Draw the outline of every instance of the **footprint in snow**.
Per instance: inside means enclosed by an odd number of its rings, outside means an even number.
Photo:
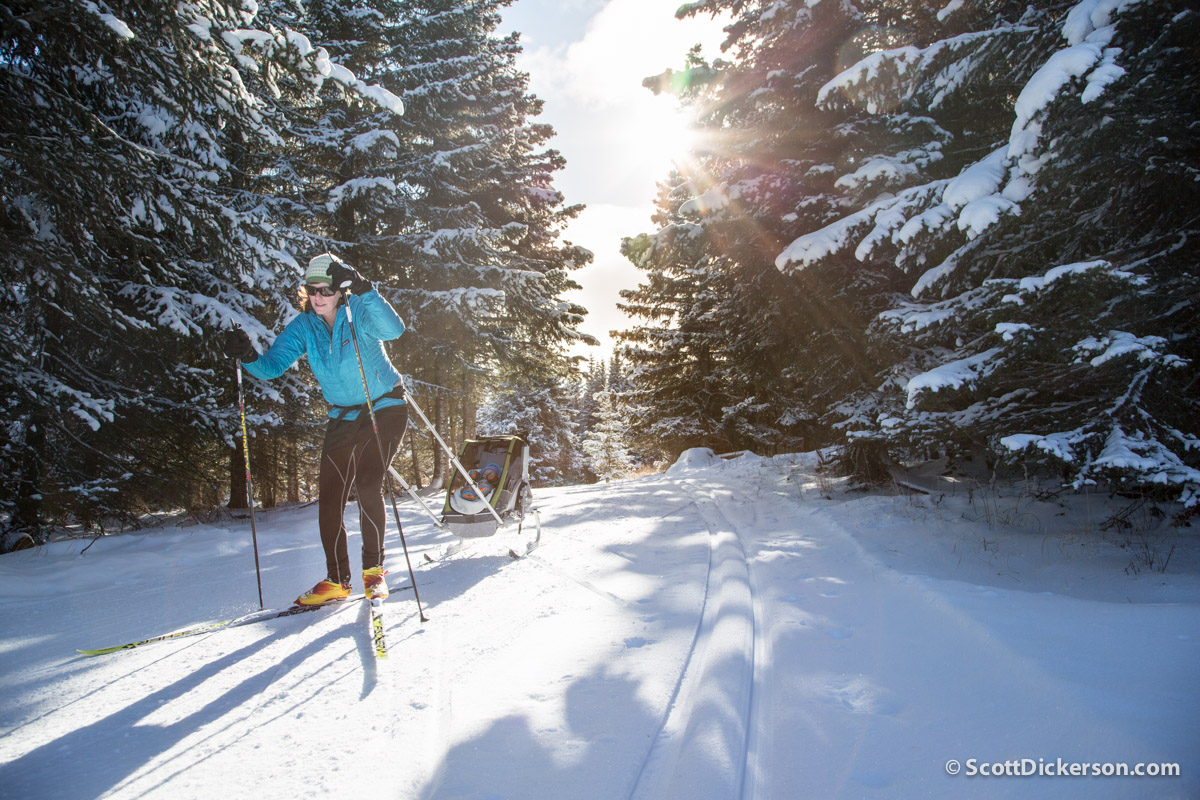
[[[649,640],[642,637],[632,637],[624,639],[624,644],[627,649],[633,649],[643,647],[653,643],[653,640]]]
[[[827,630],[827,635],[832,638],[841,640],[850,638],[854,635],[852,631],[842,628]]]

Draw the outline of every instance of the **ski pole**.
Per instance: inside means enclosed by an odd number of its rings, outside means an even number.
[[[235,359],[236,363],[237,384],[244,458],[247,493],[250,516],[258,593],[260,609],[264,609],[259,554],[257,544],[253,492],[249,454],[248,453],[248,442],[241,362]]]
[[[348,323],[364,390],[364,394],[369,415],[384,472],[384,477],[388,482],[388,491],[406,563],[413,589],[414,598],[418,607],[420,622],[427,622],[428,618],[424,614],[410,557],[400,520],[394,491],[390,484],[389,464],[386,456],[377,424],[369,387],[353,320],[353,315],[350,305],[349,289],[345,305]]]
[[[403,477],[396,471],[394,467],[389,466],[388,471],[392,477],[422,508],[431,519],[436,527],[440,530],[444,530],[445,526],[443,522],[433,511],[425,501]]]

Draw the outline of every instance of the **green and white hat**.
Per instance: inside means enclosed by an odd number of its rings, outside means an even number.
[[[327,283],[332,285],[333,281],[329,271],[332,264],[336,262],[341,264],[341,260],[330,254],[326,253],[317,256],[311,259],[307,270],[305,274],[305,284]]]

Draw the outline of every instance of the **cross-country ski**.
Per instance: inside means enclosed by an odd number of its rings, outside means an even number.
[[[205,623],[123,644],[93,649],[76,649],[80,654],[89,656],[109,654],[149,644],[211,633],[224,629],[289,617],[309,612],[332,610],[340,606],[343,601],[321,605],[307,606],[293,605],[281,608],[256,611],[234,618]],[[390,589],[394,592],[400,592],[413,588],[409,585]],[[349,596],[347,600],[361,599],[363,594]]]

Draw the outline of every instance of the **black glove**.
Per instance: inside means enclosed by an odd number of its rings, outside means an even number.
[[[224,353],[226,357],[238,359],[245,363],[251,363],[257,359],[258,355],[251,343],[249,337],[243,329],[237,328],[225,331],[225,338]]]
[[[339,289],[349,289],[350,293],[361,295],[373,289],[372,284],[353,268],[335,260],[329,267],[328,271],[331,278],[331,285]]]

